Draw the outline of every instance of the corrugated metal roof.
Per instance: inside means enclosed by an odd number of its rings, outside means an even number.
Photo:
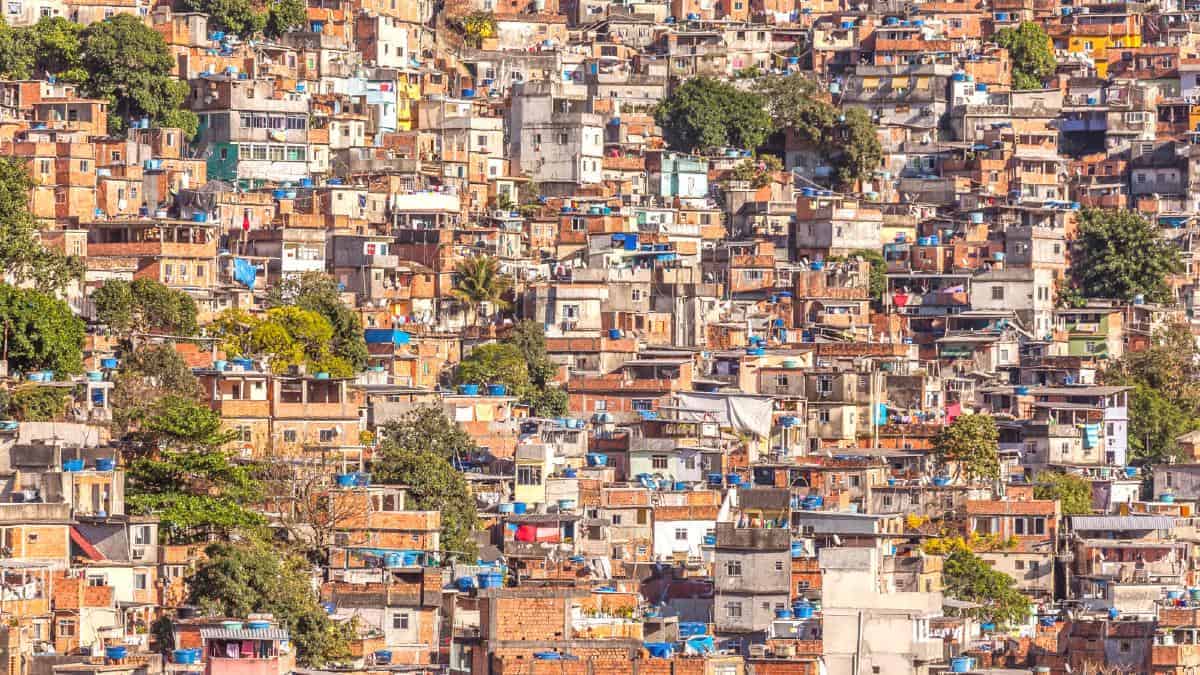
[[[1166,516],[1072,516],[1071,521],[1072,528],[1076,530],[1094,531],[1103,530],[1169,530],[1175,526],[1175,518]]]
[[[262,640],[266,639],[273,640],[285,640],[289,638],[289,632],[280,628],[273,628],[252,630],[248,629],[232,630],[221,628],[202,628],[200,634],[202,639],[241,640]]]

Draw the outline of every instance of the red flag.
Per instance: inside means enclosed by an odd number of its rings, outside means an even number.
[[[243,218],[242,227],[244,231],[250,231],[250,225],[249,212],[244,210]]]

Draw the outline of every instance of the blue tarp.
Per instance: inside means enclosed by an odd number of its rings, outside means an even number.
[[[695,655],[711,653],[715,652],[715,646],[713,636],[704,635],[706,636],[697,636],[689,638],[685,641],[685,654]]]
[[[378,344],[391,343],[395,345],[401,345],[410,344],[411,336],[408,332],[396,329],[388,328],[369,328],[364,331],[365,342],[369,344]]]
[[[234,263],[234,279],[251,290],[255,287],[257,271],[253,264],[248,260],[240,258],[235,258]]]
[[[886,404],[882,403],[878,403],[876,406],[876,425],[882,426],[888,424],[888,408]]]
[[[1094,424],[1085,424],[1083,430],[1083,444],[1085,448],[1092,448],[1098,445],[1100,426],[1099,422]]]

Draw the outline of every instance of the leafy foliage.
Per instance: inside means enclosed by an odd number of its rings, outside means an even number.
[[[265,518],[246,507],[262,498],[262,488],[246,468],[233,462],[228,454],[211,447],[195,449],[167,450],[155,456],[136,457],[130,464],[127,476],[127,506],[130,513],[156,515],[160,522],[160,535],[165,543],[194,543],[217,537],[225,539],[238,535],[259,537],[266,523]]]
[[[934,456],[938,465],[944,468],[953,466],[958,474],[969,480],[992,479],[999,478],[1000,470],[998,451],[998,443],[999,435],[993,418],[987,415],[976,414],[959,416],[952,424],[942,427],[934,439]]]
[[[1114,298],[1129,301],[1140,295],[1150,302],[1171,303],[1174,299],[1165,277],[1182,269],[1178,249],[1161,237],[1153,225],[1136,212],[1087,209],[1080,214],[1078,236],[1074,243],[1071,271],[1073,279],[1083,296],[1089,298]]]
[[[10,156],[0,158],[0,265],[19,283],[32,283],[40,290],[48,292],[63,289],[70,281],[81,279],[83,270],[82,261],[48,249],[41,243],[36,222],[28,208],[30,192],[34,185],[22,159]]]
[[[264,543],[214,543],[207,547],[205,560],[189,580],[190,602],[210,613],[221,616],[245,617],[252,613],[270,613],[287,629],[298,650],[298,662],[307,667],[320,668],[330,664],[350,660],[349,640],[353,637],[353,624],[335,624],[321,606],[312,586],[312,568],[301,556],[281,552]]]
[[[767,108],[780,129],[790,130],[797,140],[812,147],[814,151],[828,158],[834,169],[834,176],[840,185],[852,187],[855,181],[866,180],[883,161],[883,154],[876,127],[865,109],[853,107],[839,110],[811,77],[801,72],[788,75],[771,75],[761,78],[756,85],[756,90],[765,100]]]
[[[672,148],[686,152],[725,147],[752,149],[758,148],[773,130],[773,124],[762,97],[756,93],[744,91],[729,83],[705,76],[688,79],[657,106],[654,113],[656,121],[663,129],[664,137]]]
[[[507,385],[511,392],[522,392],[531,385],[527,364],[518,348],[511,344],[489,343],[474,348],[459,364],[456,377],[458,383],[501,383]]]
[[[1157,333],[1151,345],[1144,350],[1127,352],[1122,359],[1110,365],[1101,375],[1104,384],[1134,386],[1130,393],[1128,441],[1132,463],[1143,465],[1151,465],[1179,458],[1179,449],[1175,440],[1183,434],[1200,428],[1200,367],[1195,339],[1186,324],[1171,326]]]
[[[976,609],[954,610],[981,620],[994,622],[1001,625],[1013,626],[1024,622],[1030,614],[1030,600],[1016,588],[1014,578],[994,569],[965,547],[951,551],[946,557],[943,570],[944,592],[951,597],[980,605]]]
[[[475,501],[464,478],[443,455],[431,450],[416,450],[399,446],[389,437],[384,440],[377,450],[377,457],[372,466],[372,475],[385,482],[409,485],[408,497],[415,509],[441,511],[441,546],[444,551],[461,554],[470,561],[477,555],[477,546],[471,535],[477,527],[477,514]]]
[[[136,16],[128,14],[118,14],[100,22],[93,23],[84,30],[81,37],[82,66],[90,74],[82,91],[87,96],[112,100],[110,125],[117,128],[130,119],[148,117],[161,122],[180,109],[189,92],[188,84],[171,75],[175,63],[162,36]]]
[[[268,8],[265,32],[269,37],[278,37],[286,33],[304,26],[307,20],[306,5],[302,0],[273,0]]]
[[[833,262],[841,262],[859,257],[870,264],[868,287],[871,299],[877,302],[881,301],[886,287],[886,261],[880,251],[867,249],[859,249],[851,252],[847,257],[835,256],[827,259]]]
[[[476,11],[467,15],[457,22],[468,45],[477,48],[481,47],[484,40],[494,37],[497,31],[496,18],[493,13],[486,11]]]
[[[429,406],[421,406],[410,411],[401,418],[385,423],[380,430],[380,437],[392,448],[411,451],[426,450],[444,459],[461,458],[469,456],[477,450],[477,446],[468,434],[446,416],[440,408]]]
[[[750,183],[751,187],[757,189],[770,185],[776,173],[783,169],[782,162],[776,157],[772,155],[763,155],[755,159],[748,159],[736,165],[732,170],[730,175],[733,180],[746,182]]]
[[[32,385],[19,387],[14,390],[8,398],[6,412],[10,418],[25,422],[35,422],[56,421],[64,418],[72,398],[70,391],[63,388]]]
[[[490,256],[467,257],[455,265],[455,286],[450,291],[451,296],[470,308],[478,320],[479,307],[485,303],[489,303],[498,309],[507,309],[509,304],[504,298],[512,286],[512,278],[501,273],[499,260]]]
[[[267,15],[256,11],[254,4],[249,0],[179,0],[178,4],[181,10],[191,12],[201,12],[209,15],[210,28],[238,35],[243,38],[249,38],[264,30],[268,22]]]
[[[1008,50],[1012,65],[1013,88],[1017,90],[1038,89],[1043,87],[1047,79],[1054,74],[1057,64],[1053,51],[1051,40],[1041,25],[1033,22],[1025,21],[1015,28],[1005,28],[997,31],[993,38],[996,44]]]
[[[158,401],[170,395],[196,400],[200,395],[200,384],[181,355],[168,344],[150,344],[143,345],[127,353],[115,379],[111,397],[114,427],[121,433],[141,427]]]
[[[335,377],[351,377],[355,371],[347,360],[333,353],[334,328],[322,314],[292,306],[279,306],[268,310],[264,316],[257,316],[238,309],[226,310],[210,327],[214,334],[222,338],[222,347],[230,357],[266,357],[273,372],[283,373],[293,366],[304,365],[311,373],[326,372]]]
[[[63,17],[44,17],[32,26],[20,28],[0,27],[0,76],[16,79],[25,79],[53,76],[62,81],[80,83],[86,81],[88,74],[82,67],[80,51],[80,35],[84,27]]]
[[[288,277],[272,288],[268,295],[266,307],[293,305],[302,309],[320,313],[330,322],[334,331],[332,350],[335,355],[347,361],[355,372],[360,371],[367,366],[368,353],[359,316],[341,298],[341,293],[335,280],[322,272],[307,272],[301,275]]]
[[[157,281],[140,277],[131,282],[118,279],[110,279],[93,293],[92,298],[96,311],[97,319],[119,333],[126,334],[136,329],[140,331],[187,336],[195,334],[197,330],[197,307],[193,298],[185,292],[172,289]]]
[[[58,376],[82,373],[82,349],[84,337],[84,325],[65,302],[35,290],[18,288],[0,283],[0,327],[3,346],[11,372],[21,372],[29,370],[53,370]]]
[[[201,447],[215,447],[231,441],[231,433],[222,430],[222,424],[220,415],[193,399],[171,394],[159,399],[150,410],[144,421],[144,431],[154,437],[160,446],[192,448]]]
[[[1066,516],[1088,514],[1092,512],[1092,502],[1091,483],[1085,478],[1075,474],[1053,471],[1043,471],[1037,474],[1034,495],[1036,499],[1051,499],[1059,501],[1062,514]]]

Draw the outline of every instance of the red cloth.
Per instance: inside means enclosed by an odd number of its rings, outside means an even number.
[[[946,413],[946,423],[949,424],[953,423],[956,418],[962,415],[962,408],[961,403],[956,402],[947,406],[945,411]]]

